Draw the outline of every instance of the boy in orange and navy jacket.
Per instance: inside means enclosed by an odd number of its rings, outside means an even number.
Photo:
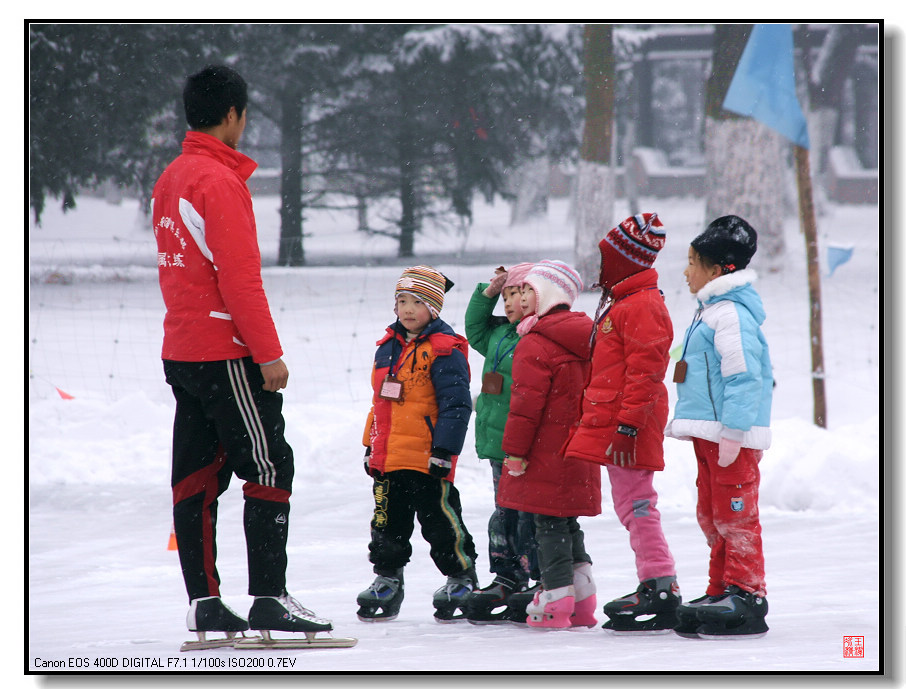
[[[396,285],[394,310],[398,319],[378,342],[372,374],[373,401],[364,432],[365,470],[372,477],[375,509],[371,524],[370,561],[377,577],[370,587],[357,596],[359,618],[365,621],[387,621],[397,617],[404,593],[403,569],[412,555],[411,537],[417,514],[423,536],[431,544],[430,556],[448,580],[434,595],[435,617],[440,622],[462,617],[460,607],[477,584],[475,543],[464,525],[459,494],[453,483],[458,455],[462,449],[471,413],[470,378],[467,341],[439,318],[445,292],[453,285],[444,275],[429,266],[416,266],[405,270]]]

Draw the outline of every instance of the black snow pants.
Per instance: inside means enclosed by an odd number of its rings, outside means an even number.
[[[373,488],[375,507],[371,525],[370,561],[376,574],[392,576],[407,564],[412,554],[411,538],[416,516],[420,522],[422,535],[430,545],[430,556],[442,574],[450,576],[474,567],[477,555],[473,539],[462,520],[462,511],[459,493],[451,482],[413,470],[398,470],[382,474],[374,479]]]

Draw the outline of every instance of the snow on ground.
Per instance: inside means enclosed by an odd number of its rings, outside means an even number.
[[[765,327],[775,369],[774,444],[763,459],[761,494],[771,631],[761,640],[714,642],[668,636],[614,637],[599,629],[547,633],[513,626],[439,625],[432,621],[431,594],[443,581],[417,533],[401,616],[389,624],[365,624],[356,619],[355,595],[373,579],[367,557],[371,483],[361,470],[361,432],[369,402],[368,376],[375,341],[392,319],[392,286],[405,263],[432,262],[455,282],[441,316],[462,333],[465,308],[475,283],[487,279],[497,265],[544,258],[574,259],[567,201],[554,200],[547,218],[511,229],[506,205],[479,205],[469,237],[431,229],[416,241],[416,260],[400,261],[390,239],[363,237],[350,214],[312,213],[305,224],[307,268],[274,267],[279,221],[275,197],[256,199],[267,290],[291,375],[285,398],[286,433],[297,458],[288,578],[290,590],[303,604],[334,620],[335,634],[360,639],[350,650],[179,652],[187,606],[175,552],[166,550],[170,530],[169,447],[173,406],[159,360],[163,307],[156,281],[155,247],[133,201],[115,205],[84,197],[68,215],[48,207],[42,226],[29,228],[28,541],[25,670],[98,670],[94,662],[142,672],[244,670],[319,672],[383,673],[416,671],[689,672],[872,672],[891,667],[890,638],[882,634],[882,577],[891,570],[890,554],[882,561],[879,476],[880,320],[878,208],[829,205],[818,223],[821,247],[836,241],[854,245],[853,259],[822,279],[828,429],[813,426],[805,246],[794,214],[785,223],[788,260],[782,272],[762,275],[757,285],[769,314]],[[667,439],[667,470],[657,478],[664,524],[685,598],[701,596],[706,581],[707,549],[694,516],[694,458],[689,444]],[[667,226],[668,241],[656,264],[679,343],[695,308],[682,277],[688,243],[705,225],[702,203],[691,199],[645,200],[644,210],[657,210]],[[582,520],[601,604],[636,587],[633,560],[626,535],[605,495],[602,516]],[[493,502],[488,462],[476,459],[471,428],[457,473],[466,523],[476,540],[482,584],[488,583],[486,526]],[[237,480],[221,501],[219,563],[225,598],[240,613],[248,608],[240,492]],[[864,636],[865,658],[844,658],[842,646],[846,636]],[[583,293],[575,307],[593,314],[599,293]],[[482,358],[471,353],[472,374],[481,369]],[[614,217],[629,214],[619,202]]]

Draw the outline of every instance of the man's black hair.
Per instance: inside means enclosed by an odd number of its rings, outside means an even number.
[[[183,93],[186,121],[191,129],[205,129],[219,125],[228,114],[231,107],[235,107],[237,114],[241,117],[247,106],[248,97],[246,81],[235,70],[223,65],[210,65],[186,79]]]

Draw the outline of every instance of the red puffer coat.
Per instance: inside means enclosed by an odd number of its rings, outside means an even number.
[[[664,470],[663,439],[669,411],[667,390],[663,382],[669,362],[669,350],[673,337],[672,322],[657,284],[657,272],[653,269],[646,269],[622,281],[614,287],[613,304],[597,325],[593,350],[591,376],[583,395],[581,421],[572,429],[565,453],[567,458],[612,465],[612,458],[604,455],[618,424],[625,424],[638,429],[636,444],[636,469]]]
[[[504,470],[499,484],[497,502],[501,506],[527,512],[560,517],[597,515],[601,513],[601,471],[599,466],[587,462],[564,459],[560,453],[571,427],[578,419],[582,391],[588,374],[592,321],[586,314],[556,308],[539,319],[530,332],[523,336],[515,350],[513,365],[513,381],[510,408],[504,433],[503,449],[508,455],[524,458],[528,464],[526,472],[517,478]]]

